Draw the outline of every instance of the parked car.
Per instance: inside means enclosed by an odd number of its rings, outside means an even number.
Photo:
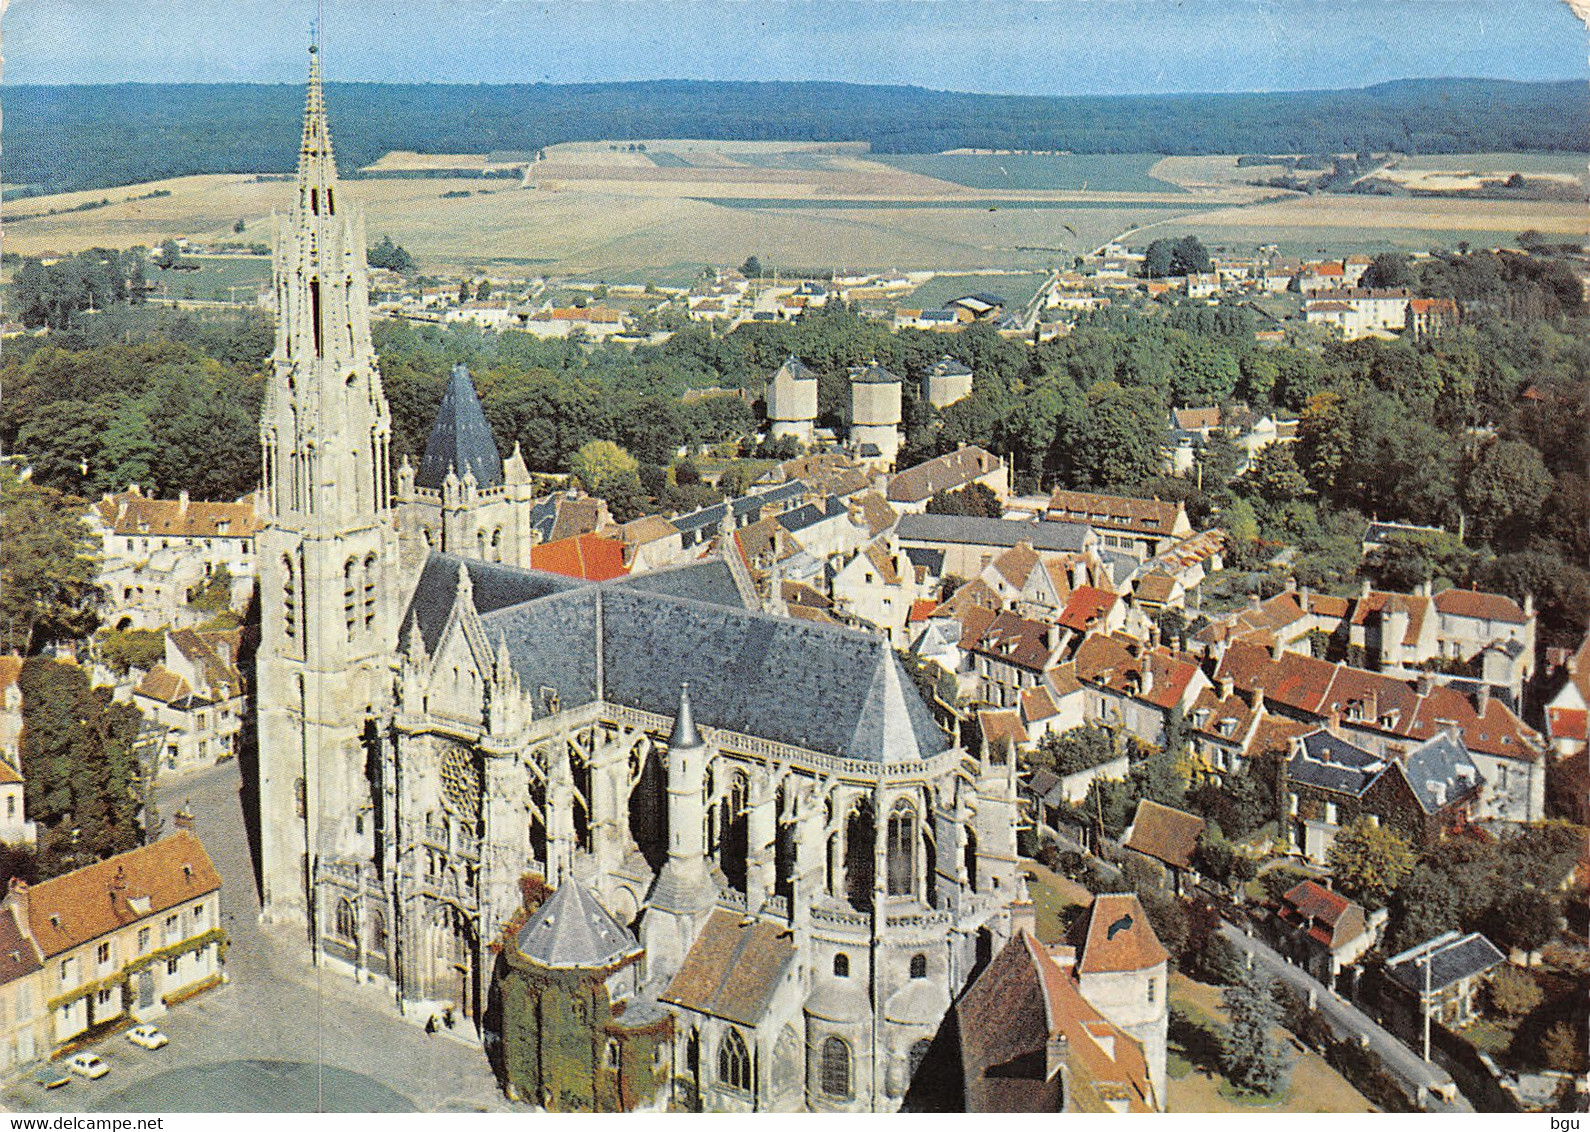
[[[92,1053],[80,1053],[74,1055],[68,1060],[67,1065],[71,1072],[90,1079],[97,1079],[106,1075],[110,1069],[109,1065],[96,1055]]]
[[[38,1067],[33,1076],[34,1082],[47,1089],[53,1089],[65,1086],[70,1083],[70,1075],[62,1065],[57,1063],[47,1063]]]
[[[141,1024],[130,1029],[126,1034],[126,1038],[131,1043],[147,1050],[157,1050],[167,1045],[169,1041],[168,1037],[154,1025],[146,1024]]]

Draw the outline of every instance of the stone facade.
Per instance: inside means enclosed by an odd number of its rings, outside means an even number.
[[[913,1047],[930,1036],[969,972],[1006,938],[1015,882],[1015,765],[1000,757],[971,758],[940,732],[894,653],[877,637],[763,614],[727,539],[715,560],[599,584],[523,569],[464,538],[453,555],[398,536],[400,499],[388,482],[389,417],[365,318],[364,231],[336,182],[316,60],[312,64],[295,206],[279,231],[274,278],[281,319],[261,428],[266,474],[258,667],[264,904],[266,918],[300,925],[321,965],[389,985],[400,1010],[415,1020],[446,1012],[494,1046],[489,998],[503,932],[521,916],[527,876],[559,892],[578,884],[645,948],[645,972],[622,1016],[671,1015],[682,1037],[670,1047],[674,1102],[709,1109],[893,1110],[903,1096]],[[749,957],[707,955],[725,916],[781,940],[790,960],[744,996],[736,1023],[684,974],[703,965],[743,974]],[[460,480],[459,521],[478,532],[482,477],[475,446],[457,443],[450,473]],[[653,1103],[636,1095],[592,1094],[591,1107]],[[539,994],[562,993],[574,975],[541,973]],[[735,1042],[761,1070],[745,1078]],[[588,1038],[606,1024],[587,1011]]]

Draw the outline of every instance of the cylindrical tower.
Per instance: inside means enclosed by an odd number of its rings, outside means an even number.
[[[900,444],[899,426],[902,419],[902,380],[883,367],[875,359],[865,366],[852,367],[849,372],[851,383],[851,442],[863,460],[872,461],[884,466],[893,466]]]
[[[816,375],[792,354],[780,367],[768,384],[766,398],[771,435],[775,438],[790,436],[805,444],[810,445],[818,409],[818,381]]]

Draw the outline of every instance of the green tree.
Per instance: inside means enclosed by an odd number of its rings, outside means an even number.
[[[1361,818],[1337,832],[1328,855],[1328,862],[1339,888],[1371,909],[1383,907],[1400,884],[1414,868],[1415,858],[1407,839],[1390,827]]]
[[[1586,1062],[1585,1044],[1579,1027],[1569,1021],[1563,1020],[1552,1023],[1546,1030],[1540,1041],[1542,1055],[1548,1067],[1557,1071],[1576,1074],[1583,1072]]]
[[[615,482],[635,477],[638,486],[639,461],[627,451],[610,440],[593,440],[583,445],[569,460],[569,470],[589,492],[598,494]]]
[[[1292,444],[1271,444],[1260,450],[1243,477],[1243,485],[1270,504],[1284,504],[1301,500],[1312,493],[1307,480],[1298,467]]]
[[[44,658],[30,658],[24,663],[20,680],[23,702],[23,731],[20,750],[23,772],[29,783],[29,813],[40,825],[39,872],[48,877],[137,846],[144,839],[139,817],[142,801],[143,775],[133,746],[141,720],[136,707],[113,702],[110,688],[93,688],[81,667]]]
[[[1001,518],[1003,510],[995,493],[983,483],[973,482],[958,490],[937,492],[928,502],[926,509],[929,514],[977,516],[991,518]]]
[[[1273,1033],[1280,1023],[1280,1009],[1273,980],[1255,972],[1249,972],[1222,992],[1221,1001],[1229,1019],[1221,1050],[1221,1068],[1233,1085],[1247,1092],[1272,1096],[1285,1088],[1292,1066]]]
[[[0,544],[5,547],[0,559],[0,612],[8,651],[19,650],[31,655],[47,644],[87,637],[97,625],[96,610],[102,595],[95,582],[94,545],[89,532],[81,520],[86,504],[55,490],[20,479],[9,466],[0,466]]]
[[[1107,728],[1093,723],[1060,733],[1048,732],[1040,742],[1033,755],[1033,765],[1046,767],[1063,776],[1091,769],[1110,761],[1117,756],[1116,735]]]
[[[1417,281],[1417,274],[1407,254],[1386,251],[1376,256],[1361,278],[1360,285],[1367,288],[1378,288],[1382,289],[1412,287]]]
[[[753,254],[748,257],[741,266],[740,272],[748,279],[760,279],[763,274],[763,267],[758,257]]]
[[[102,629],[97,639],[98,656],[102,663],[119,674],[126,674],[132,667],[148,671],[161,662],[164,656],[165,631],[156,629],[132,629],[126,630]]]
[[[1552,478],[1536,448],[1518,441],[1498,440],[1487,445],[1480,451],[1464,483],[1463,494],[1469,517],[1479,538],[1490,539],[1508,532],[1516,520],[1533,522],[1552,487]]]
[[[1541,1004],[1544,999],[1544,993],[1534,978],[1526,971],[1509,966],[1504,966],[1492,976],[1487,989],[1488,998],[1492,1011],[1505,1017],[1517,1018],[1527,1014]]]

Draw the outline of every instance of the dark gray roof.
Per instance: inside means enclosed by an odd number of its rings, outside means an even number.
[[[1290,759],[1287,770],[1289,781],[1356,797],[1361,795],[1387,766],[1385,760],[1321,729],[1303,736],[1300,751]]]
[[[1477,788],[1479,780],[1477,770],[1464,743],[1444,731],[1411,750],[1406,757],[1402,769],[1421,807],[1428,813],[1433,813]]]
[[[519,934],[516,947],[524,956],[550,967],[571,968],[601,968],[640,949],[632,933],[615,919],[578,880],[570,877],[531,917]]]
[[[702,746],[702,741],[694,721],[692,708],[688,692],[688,682],[682,685],[675,721],[668,744],[670,750],[676,750]]]
[[[942,577],[944,566],[945,552],[942,548],[926,547],[905,548],[904,552],[913,566],[924,569],[933,577]]]
[[[557,496],[549,496],[535,502],[530,509],[530,524],[532,529],[539,533],[542,542],[550,541],[557,515]]]
[[[771,381],[776,381],[782,378],[789,381],[818,381],[818,375],[803,363],[792,352],[774,375]]]
[[[706,533],[714,532],[722,522],[727,509],[732,509],[736,528],[758,521],[765,510],[778,511],[802,498],[808,489],[806,484],[799,480],[793,480],[760,491],[693,511],[670,520],[683,536],[683,546],[693,546]]]
[[[943,355],[928,371],[931,376],[963,376],[973,374],[972,370],[962,362],[948,355]]]
[[[1455,931],[1393,957],[1387,963],[1387,972],[1394,981],[1417,995],[1424,992],[1427,965],[1431,992],[1438,991],[1463,979],[1481,974],[1504,960],[1504,954],[1482,934],[1474,933],[1460,937]]]
[[[742,608],[727,564],[715,561],[675,570],[640,574],[598,586],[532,571],[474,562],[466,564],[488,642],[506,641],[514,670],[528,692],[552,688],[565,710],[601,698],[672,718],[678,713],[680,681],[689,681],[694,718],[701,723],[845,757],[880,762],[911,760],[936,754],[950,747],[896,656],[881,638],[833,626],[756,614]],[[434,554],[423,572],[410,608],[433,649],[456,595],[459,558]]]
[[[461,478],[470,471],[480,487],[493,487],[503,484],[502,461],[466,366],[461,364],[454,366],[415,478],[415,485],[438,491],[450,470]]]
[[[885,368],[874,359],[865,365],[849,367],[848,374],[851,383],[882,384],[900,384],[902,379]]]
[[[1051,521],[1030,522],[969,516],[923,514],[908,514],[901,516],[895,531],[901,541],[910,541],[1011,547],[1025,541],[1038,551],[1079,552],[1085,548],[1091,528],[1086,524]]]
[[[792,533],[797,533],[825,520],[833,518],[849,511],[836,495],[830,495],[820,503],[813,502],[786,512],[778,517],[779,526]]]

